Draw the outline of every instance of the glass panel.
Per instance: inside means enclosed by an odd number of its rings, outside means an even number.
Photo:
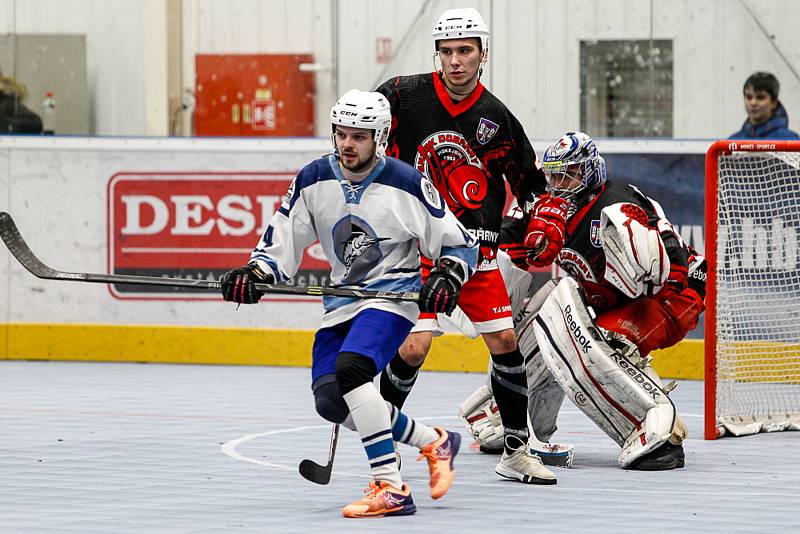
[[[581,41],[580,46],[581,98],[581,129],[599,137],[671,137],[673,130],[672,108],[673,96],[673,57],[671,40],[648,41],[605,40],[601,41]]]

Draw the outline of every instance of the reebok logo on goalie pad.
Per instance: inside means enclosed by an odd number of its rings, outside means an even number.
[[[590,342],[586,335],[584,334],[582,329],[574,319],[572,315],[571,305],[567,305],[563,310],[565,319],[569,329],[575,340],[581,347],[581,348],[586,355],[591,347]]]
[[[614,362],[640,386],[647,393],[652,397],[654,401],[658,401],[661,396],[661,390],[641,371],[629,361],[617,352],[613,352],[610,356]]]

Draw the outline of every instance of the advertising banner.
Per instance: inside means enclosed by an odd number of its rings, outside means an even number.
[[[216,280],[232,266],[245,263],[280,203],[294,177],[294,173],[202,173],[198,172],[170,173],[159,172],[143,173],[119,172],[111,178],[108,185],[108,247],[109,273],[194,279]],[[112,287],[112,293],[119,298],[139,298],[151,295],[161,298],[195,298],[218,299],[215,295],[189,288],[148,287],[119,284]],[[307,249],[295,282],[304,285],[326,285],[329,269],[318,243]]]

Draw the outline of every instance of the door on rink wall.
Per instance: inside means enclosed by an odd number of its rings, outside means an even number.
[[[255,54],[251,55],[235,54],[198,54],[196,58],[196,104],[195,127],[197,136],[314,136],[314,72],[301,72],[300,64],[313,63],[313,55],[304,54]]]

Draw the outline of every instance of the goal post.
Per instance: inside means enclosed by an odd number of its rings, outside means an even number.
[[[786,430],[800,430],[800,271],[798,267],[798,233],[800,229],[800,141],[725,140],[716,142],[707,150],[705,203],[706,249],[708,268],[705,327],[705,439],[714,439],[723,435],[739,435]]]

